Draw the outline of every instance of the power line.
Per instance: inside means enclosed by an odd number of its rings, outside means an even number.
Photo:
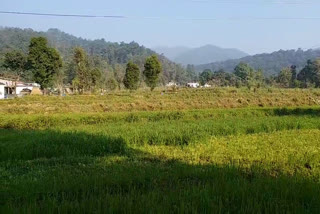
[[[7,11],[0,11],[1,14],[5,14],[22,15],[27,15],[40,16],[44,16],[61,17],[70,17],[87,18],[126,18],[125,16],[107,15],[88,15],[70,14],[65,14],[47,13],[41,13],[29,12],[25,12]]]
[[[126,19],[147,19],[162,20],[160,19],[167,20],[173,20],[206,21],[227,21],[248,20],[246,21],[255,20],[320,20],[320,17],[224,17],[220,18],[206,17],[145,17],[134,16],[112,15],[98,15],[76,14],[68,14],[46,13],[24,12],[10,11],[0,11],[0,14],[21,15],[41,16],[54,17],[65,17],[86,18],[105,18]]]

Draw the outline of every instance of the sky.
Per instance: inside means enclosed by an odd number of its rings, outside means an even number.
[[[89,0],[57,0],[53,1],[35,0],[1,0],[0,11],[32,12],[37,13],[75,14],[96,15],[108,15],[125,16],[125,18],[92,18],[58,17],[0,14],[0,26],[31,28],[38,31],[45,31],[51,28],[56,28],[79,37],[90,39],[98,39],[103,38],[108,41],[117,42],[128,42],[135,41],[149,48],[161,46],[172,47],[176,46],[197,47],[210,44],[226,48],[237,48],[246,52],[252,54],[299,48],[307,49],[320,47],[320,0],[314,0]]]

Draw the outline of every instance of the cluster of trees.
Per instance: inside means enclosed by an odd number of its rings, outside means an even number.
[[[314,87],[319,88],[320,86],[320,59],[315,59],[317,60],[308,60],[307,64],[298,74],[297,71],[296,66],[294,66],[283,68],[277,77],[277,82],[283,87],[290,87],[292,88],[296,87],[307,88]]]
[[[220,87],[231,86],[239,87],[246,86],[249,88],[255,87],[259,88],[260,87],[264,84],[264,80],[263,71],[261,70],[256,70],[252,68],[252,67],[245,63],[241,62],[234,68],[234,72],[232,73],[228,73],[221,69],[219,71],[213,72],[209,69],[206,69],[202,72],[199,75],[200,84],[203,85],[208,82],[211,85]]]
[[[36,38],[32,38],[30,42],[28,54],[26,55],[22,52],[17,50],[10,52],[6,53],[3,65],[5,68],[9,69],[14,72],[18,76],[28,80],[32,79],[41,85],[42,89],[50,87],[54,77],[62,67],[62,60],[59,53],[53,48],[49,47],[46,38],[40,37]]]
[[[199,80],[202,86],[207,83],[211,85],[220,87],[231,86],[238,87],[245,86],[249,88],[257,88],[269,85],[270,86],[280,87],[287,88],[294,88],[299,87],[303,88],[314,87],[320,87],[320,58],[315,60],[308,60],[307,65],[298,72],[297,70],[297,66],[293,65],[292,66],[283,68],[278,75],[269,76],[269,77],[264,76],[264,73],[262,69],[256,70],[247,63],[240,62],[234,69],[233,73],[229,73],[224,71],[223,69],[213,72],[209,69],[205,69],[204,71],[199,74]]]
[[[113,90],[121,87],[122,82],[127,89],[134,90],[138,88],[140,84],[140,78],[141,74],[139,66],[131,61],[127,64],[123,75],[121,66],[116,64],[114,71],[108,75],[103,69],[103,60],[96,57],[89,57],[85,50],[80,47],[76,47],[73,51],[73,58],[63,66],[63,61],[58,51],[48,45],[48,40],[44,37],[35,37],[31,39],[27,55],[20,51],[14,50],[5,54],[3,66],[22,79],[33,81],[40,84],[42,89],[55,88],[62,92],[64,84],[71,84],[79,93],[92,92],[103,89],[109,89]],[[157,86],[162,68],[161,63],[156,55],[152,55],[146,59],[143,73],[146,85],[152,90]]]
[[[106,76],[106,81],[110,83],[107,87],[110,88],[123,86],[122,81],[124,77],[127,63],[130,61],[138,65],[139,69],[143,72],[144,68],[145,59],[156,54],[162,65],[163,72],[160,75],[159,80],[160,84],[164,85],[170,81],[174,81],[180,84],[184,84],[189,81],[191,81],[190,76],[183,67],[169,60],[165,57],[161,55],[157,55],[154,51],[144,47],[135,42],[125,43],[124,42],[118,43],[105,41],[104,39],[90,40],[80,38],[63,32],[57,29],[50,29],[46,32],[38,32],[31,29],[7,28],[0,28],[0,66],[4,63],[5,54],[14,50],[19,50],[20,53],[27,55],[29,50],[29,46],[31,38],[38,37],[45,37],[48,41],[48,46],[56,49],[60,53],[64,65],[62,69],[67,77],[65,83],[72,84],[72,80],[75,78],[74,51],[75,47],[82,47],[87,56],[87,60],[91,67],[96,67],[103,71],[103,76]],[[9,73],[13,71],[0,68],[0,73],[6,72]]]

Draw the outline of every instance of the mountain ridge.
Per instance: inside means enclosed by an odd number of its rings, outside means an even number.
[[[200,65],[195,66],[196,71],[200,72],[206,69],[210,69],[216,71],[221,69],[227,72],[233,72],[235,67],[241,62],[247,63],[251,66],[256,69],[262,69],[267,76],[274,75],[278,74],[282,68],[287,67],[293,65],[297,66],[297,69],[302,69],[306,64],[308,60],[313,60],[320,57],[320,49],[310,49],[305,51],[301,49],[292,49],[290,50],[283,50],[275,51],[271,53],[265,53],[248,56],[239,59],[235,59],[223,61],[208,63]]]
[[[215,45],[208,44],[200,47],[194,48],[190,48],[182,46],[171,47],[171,48],[166,47],[158,48],[153,48],[157,53],[162,54],[170,59],[175,62],[183,65],[192,64],[197,65],[214,62],[218,61],[222,61],[230,59],[235,59],[250,55],[235,48],[222,48]]]

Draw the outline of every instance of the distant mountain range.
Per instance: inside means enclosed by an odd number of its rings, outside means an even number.
[[[169,48],[171,47],[161,47],[153,48],[153,50],[160,54],[162,54],[173,61],[179,63],[183,65],[192,64],[197,65],[215,62],[219,61],[223,61],[231,59],[236,59],[248,56],[248,54],[238,49],[224,48],[212,45],[207,45],[197,48],[189,48],[181,46],[175,47]]]
[[[305,51],[301,49],[296,50],[281,50],[268,54],[267,53],[244,57],[239,59],[228,60],[219,62],[215,62],[207,64],[199,65],[195,67],[196,71],[200,72],[206,69],[210,69],[214,71],[218,71],[218,70],[222,69],[227,72],[233,72],[236,65],[242,62],[247,63],[256,69],[262,69],[265,75],[271,75],[278,74],[282,68],[293,65],[297,66],[297,69],[302,69],[306,64],[308,60],[313,60],[320,57],[320,49],[310,49]]]

